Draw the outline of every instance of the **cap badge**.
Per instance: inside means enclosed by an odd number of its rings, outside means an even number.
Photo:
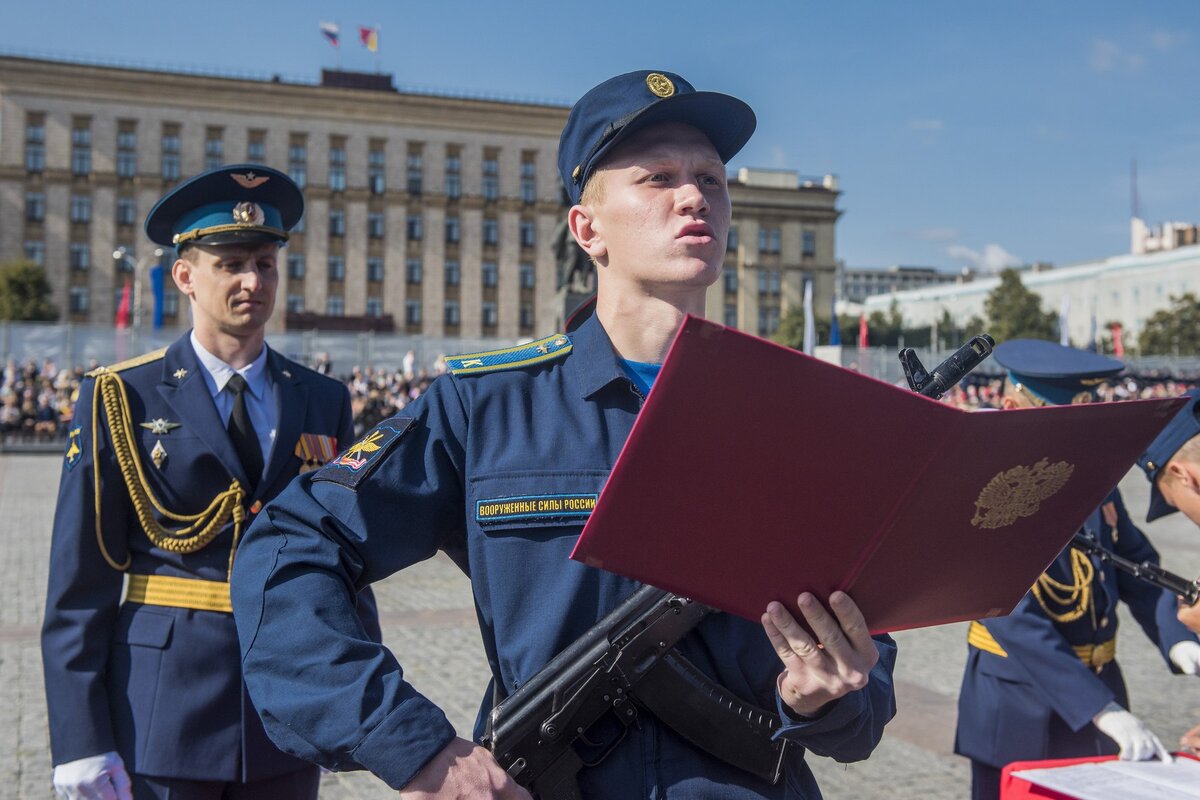
[[[672,96],[676,91],[675,86],[669,78],[661,73],[654,72],[647,75],[646,79],[646,83],[650,91],[655,95],[661,98],[667,98]]]
[[[245,174],[231,173],[231,177],[243,188],[248,189],[253,189],[263,184],[269,180],[271,176],[263,175],[258,175],[251,171]]]
[[[258,204],[247,201],[236,204],[232,212],[232,215],[235,223],[239,225],[263,225],[265,222],[265,215],[262,209]]]
[[[1021,519],[1035,514],[1043,502],[1059,492],[1073,473],[1074,466],[1063,460],[1050,465],[1047,458],[1043,458],[1031,466],[1020,465],[996,474],[982,490],[975,502],[976,510],[971,525],[983,529],[995,529],[1009,526]]]

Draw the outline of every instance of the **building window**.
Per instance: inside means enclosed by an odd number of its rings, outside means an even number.
[[[339,295],[332,295],[327,298],[326,307],[326,313],[328,316],[339,317],[344,315],[344,298]]]
[[[35,173],[42,173],[45,168],[45,128],[44,117],[40,114],[31,114],[27,116],[25,132],[25,167],[28,172]]]
[[[345,191],[346,183],[345,167],[346,163],[346,152],[344,142],[340,140],[331,143],[329,153],[329,172],[328,185],[330,190],[336,192]]]
[[[161,176],[166,181],[178,181],[181,173],[180,160],[181,140],[178,125],[164,126],[161,138]]]
[[[781,273],[776,270],[760,269],[758,273],[758,290],[760,295],[764,295],[779,296],[781,291]]]
[[[728,303],[724,305],[724,324],[726,327],[735,328],[737,327],[737,308],[736,304]]]
[[[768,336],[773,334],[778,331],[780,319],[780,308],[772,306],[760,306],[758,327],[760,336]]]
[[[366,262],[367,274],[367,282],[380,283],[384,280],[384,266],[383,259],[378,257],[369,257]]]
[[[406,236],[409,241],[421,241],[423,234],[423,224],[421,214],[409,214],[406,220]]]
[[[90,174],[92,166],[92,157],[91,146],[92,138],[90,126],[90,119],[78,119],[73,122],[72,135],[71,169],[74,176],[86,176]]]
[[[339,255],[332,255],[328,257],[327,264],[328,280],[333,281],[343,281],[345,278],[345,261],[343,256]]]
[[[289,253],[287,257],[287,273],[289,279],[304,279],[306,268],[305,257],[303,253]]]
[[[117,136],[116,171],[119,178],[128,179],[135,177],[137,170],[137,137],[135,123],[131,121],[121,121]]]
[[[163,294],[162,305],[163,315],[173,317],[178,316],[179,306],[179,295],[177,291],[165,290]]]
[[[77,242],[71,242],[69,252],[69,264],[71,269],[79,271],[86,271],[90,266],[90,250],[87,243]]]
[[[117,198],[116,205],[116,223],[119,225],[131,225],[136,224],[137,220],[136,201],[135,197],[127,197],[123,196]]]
[[[497,308],[495,303],[490,301],[482,303],[482,326],[486,328],[494,328],[497,324]]]
[[[769,273],[769,284],[768,286],[770,294],[777,297],[781,294],[781,272],[777,270],[771,270]]]
[[[497,286],[498,280],[498,270],[496,262],[490,261],[482,261],[482,286],[488,288]]]
[[[493,153],[486,154],[483,163],[482,190],[482,194],[485,201],[494,201],[498,199],[499,195],[499,174],[498,159],[497,155]]]
[[[496,219],[484,218],[482,224],[482,237],[484,245],[496,245],[498,242],[498,223]]]
[[[407,299],[405,303],[405,325],[414,326],[421,324],[422,310],[421,301],[418,299]]]
[[[459,217],[446,217],[445,222],[445,241],[449,244],[458,244],[461,238],[461,227]]]
[[[303,313],[305,309],[305,297],[301,294],[289,294],[287,297],[287,311],[293,313]]]
[[[386,190],[386,157],[383,142],[375,141],[371,145],[368,155],[368,190],[373,195],[383,195]]]
[[[366,297],[365,314],[369,317],[381,317],[383,314],[383,303],[382,298],[374,297]]]
[[[45,246],[43,242],[38,240],[29,240],[24,242],[23,250],[25,259],[31,261],[39,266],[44,266],[45,258]]]
[[[264,163],[266,159],[266,152],[265,148],[266,132],[262,130],[250,130],[248,133],[247,150],[247,161],[253,163]]]
[[[738,290],[738,275],[736,269],[725,269],[723,277],[723,284],[725,293],[730,294],[736,294]]]
[[[534,221],[529,220],[525,220],[520,223],[520,246],[524,248],[533,248],[536,244],[536,225]]]
[[[38,192],[27,192],[25,196],[25,220],[32,222],[40,222],[44,220],[45,214],[45,197],[44,193]]]
[[[419,145],[410,145],[406,163],[406,189],[409,194],[418,195],[422,194],[423,180],[423,156]]]
[[[72,223],[80,223],[85,224],[91,222],[91,197],[88,195],[72,195],[70,199],[69,210],[69,218]]]
[[[329,213],[329,235],[332,237],[341,237],[345,236],[345,213],[343,209],[331,209]]]
[[[79,314],[83,314],[88,311],[89,303],[89,293],[87,287],[77,286],[73,286],[69,288],[69,296],[68,307],[70,313]]]
[[[802,256],[815,256],[816,251],[815,232],[810,230],[804,230],[802,233]]]
[[[447,154],[445,161],[445,193],[448,199],[455,200],[459,199],[461,195],[461,158],[457,152]]]
[[[307,185],[307,147],[304,141],[293,138],[288,150],[288,173],[291,178],[301,189]]]
[[[536,276],[534,264],[530,262],[522,262],[519,266],[519,286],[523,289],[531,289],[535,288],[536,282]]]
[[[728,231],[727,242],[727,250],[732,251],[736,251],[738,248],[739,238],[737,225],[731,225]]]
[[[521,329],[531,329],[534,325],[534,313],[532,304],[521,304],[519,311],[519,324]]]
[[[781,234],[779,228],[764,228],[759,228],[758,245],[759,253],[770,254],[778,254],[780,251],[780,246]]]
[[[374,239],[382,239],[385,235],[385,225],[383,212],[369,212],[367,218],[367,233],[369,238]]]
[[[406,265],[405,269],[406,277],[406,283],[412,285],[418,285],[422,283],[423,277],[423,265],[421,260],[417,258],[411,258],[406,260]]]
[[[205,170],[220,168],[224,163],[224,153],[223,128],[215,127],[208,127],[206,131],[204,150],[205,155],[204,162]]]
[[[537,198],[536,187],[536,153],[525,153],[521,165],[521,172],[520,193],[522,202],[528,204],[535,203]]]
[[[444,307],[444,321],[446,326],[456,326],[460,324],[460,313],[459,302],[455,300],[450,300],[445,302]]]
[[[458,286],[461,281],[461,272],[460,263],[456,260],[447,260],[444,267],[445,283],[446,286]]]

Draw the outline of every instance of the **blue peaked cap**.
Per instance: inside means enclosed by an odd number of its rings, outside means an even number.
[[[201,173],[176,186],[157,203],[147,216],[145,230],[148,237],[157,244],[180,249],[190,244],[214,245],[244,243],[287,242],[289,230],[301,219],[304,204],[303,193],[287,174],[256,164],[235,164],[221,167]]]
[[[664,122],[681,122],[695,127],[706,135],[723,161],[727,163],[746,143],[755,130],[756,118],[752,109],[743,101],[726,94],[698,91],[678,74],[662,70],[641,70],[613,77],[596,86],[580,98],[572,109],[560,138],[558,157],[559,172],[571,204],[578,203],[584,186],[601,159],[618,143],[633,133],[651,125]]]
[[[1124,369],[1123,361],[1049,341],[1029,339],[1013,339],[997,345],[993,352],[994,359],[1008,371],[1009,378],[1046,402],[1055,405],[1067,405],[1096,400],[1098,386]]]
[[[1147,522],[1173,513],[1178,510],[1164,499],[1158,487],[1157,480],[1162,470],[1180,448],[1191,439],[1200,434],[1200,406],[1196,405],[1200,397],[1200,389],[1193,389],[1182,395],[1190,400],[1163,429],[1139,459],[1137,463],[1144,471],[1151,484],[1151,493],[1149,506],[1146,518]]]

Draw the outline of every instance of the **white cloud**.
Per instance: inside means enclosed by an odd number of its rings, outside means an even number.
[[[1190,34],[1185,31],[1156,30],[1151,35],[1150,40],[1153,47],[1160,52],[1168,52],[1182,46],[1186,45],[1190,39]]]
[[[1006,267],[1019,266],[1022,260],[999,245],[994,243],[990,243],[984,246],[982,253],[960,244],[949,245],[945,250],[950,257],[964,262],[969,266],[981,272],[997,272]]]
[[[1089,55],[1089,65],[1093,71],[1100,72],[1123,71],[1139,71],[1145,64],[1145,59],[1142,55],[1125,50],[1115,43],[1104,39],[1093,39],[1091,47],[1091,51]]]
[[[949,227],[931,227],[917,230],[912,233],[913,237],[920,240],[933,242],[944,241],[950,241],[958,238],[959,234],[957,229]]]
[[[907,124],[909,130],[926,132],[933,131],[941,131],[944,127],[943,121],[938,119],[911,119]]]

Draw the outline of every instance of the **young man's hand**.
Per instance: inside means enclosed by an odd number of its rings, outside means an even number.
[[[532,800],[531,795],[508,775],[487,749],[460,738],[455,738],[443,750],[433,757],[399,793],[400,797],[409,800],[436,800],[440,798],[492,798],[496,800]]]

